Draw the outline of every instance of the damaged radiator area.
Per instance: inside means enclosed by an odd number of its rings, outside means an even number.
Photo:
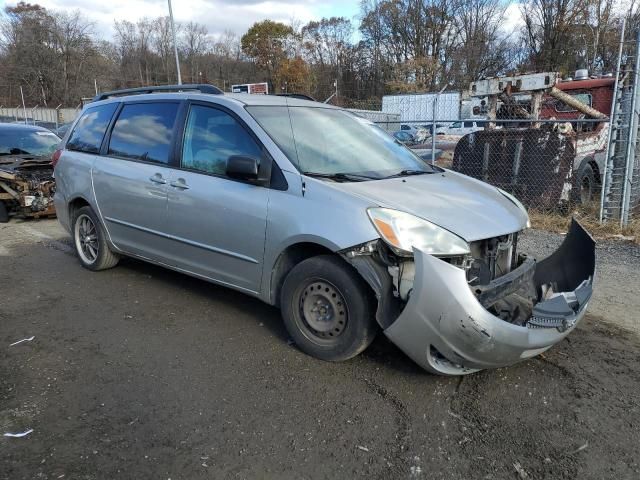
[[[0,161],[0,200],[4,205],[9,215],[16,215],[35,218],[55,215],[55,210],[53,199],[55,192],[55,181],[53,175],[53,170],[49,158],[28,156],[1,156]]]
[[[468,285],[479,303],[490,313],[505,322],[530,328],[555,328],[562,332],[571,327],[576,313],[590,299],[595,268],[595,244],[592,238],[577,222],[573,221],[569,232],[560,248],[550,256],[539,262],[517,251],[517,233],[479,241],[471,243],[471,255],[440,259],[465,271]],[[411,297],[416,270],[413,258],[398,256],[379,239],[341,252],[342,256],[357,269],[374,291],[378,300],[377,319],[382,328],[388,328],[398,317]]]

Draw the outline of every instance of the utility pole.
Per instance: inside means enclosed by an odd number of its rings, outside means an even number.
[[[27,124],[27,115],[25,102],[24,97],[23,90],[22,86],[20,86],[20,90],[22,102],[24,118],[24,123]]]
[[[174,47],[175,58],[176,62],[177,74],[177,81],[178,85],[182,85],[181,75],[180,68],[176,36],[175,28],[172,10],[171,0],[168,0],[169,13],[172,31]]]
[[[445,91],[449,84],[445,84],[445,85],[435,96],[432,105],[432,118],[431,141],[432,146],[431,151],[431,164],[434,165],[435,163],[436,137],[436,121],[438,105],[439,98],[441,94]]]

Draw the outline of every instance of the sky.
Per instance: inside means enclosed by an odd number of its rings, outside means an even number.
[[[357,29],[361,0],[171,0],[175,20],[179,22],[195,21],[205,25],[212,36],[216,36],[228,29],[241,37],[253,23],[267,18],[289,24],[294,19],[304,24],[311,20],[317,20],[323,17],[342,16],[352,20]],[[78,10],[95,24],[95,31],[98,36],[109,39],[113,37],[113,20],[128,20],[134,22],[144,17],[153,18],[168,15],[167,0],[30,0],[30,3],[37,3],[49,9],[73,11]],[[513,32],[522,22],[518,1],[505,0],[508,4],[502,26],[503,31],[507,33]],[[4,9],[5,5],[15,5],[18,0],[0,0],[0,9]]]
[[[324,17],[343,16],[353,20],[357,26],[360,0],[275,0],[271,1],[251,0],[172,0],[172,7],[175,20],[179,22],[196,21],[206,26],[210,34],[215,36],[229,29],[239,35],[243,35],[253,23],[267,18],[289,24],[293,18],[303,23]],[[29,3],[36,3],[48,9],[73,11],[78,9],[86,17],[95,23],[95,31],[100,36],[111,38],[113,34],[113,20],[124,20],[135,21],[145,16],[151,18],[168,15],[167,0],[30,0]],[[14,5],[18,2],[14,0],[0,0],[0,8],[4,9],[5,5]]]

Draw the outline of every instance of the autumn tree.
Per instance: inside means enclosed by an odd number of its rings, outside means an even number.
[[[280,63],[278,68],[274,76],[275,91],[298,93],[311,93],[311,80],[309,67],[305,61],[300,57],[295,57],[292,59],[283,59]]]
[[[273,78],[274,74],[278,69],[282,61],[287,58],[287,48],[292,37],[295,33],[291,27],[282,23],[276,22],[269,20],[255,23],[241,38],[241,47],[245,55],[254,60],[255,64],[260,68],[265,69],[270,86],[273,90]]]

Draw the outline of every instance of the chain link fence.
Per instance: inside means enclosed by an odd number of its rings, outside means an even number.
[[[575,215],[592,220],[626,226],[640,215],[640,146],[637,140],[640,123],[640,62],[635,56],[640,40],[623,41],[624,53],[617,75],[583,78],[568,85],[563,82],[538,94],[525,92],[509,98],[499,95],[495,106],[495,117],[489,116],[490,100],[474,97],[463,99],[459,92],[445,92],[416,95],[385,96],[379,105],[380,111],[388,115],[398,115],[398,120],[386,120],[384,127],[427,161],[489,183],[514,195],[529,209],[544,214]],[[374,110],[377,106],[372,102],[369,109]]]

